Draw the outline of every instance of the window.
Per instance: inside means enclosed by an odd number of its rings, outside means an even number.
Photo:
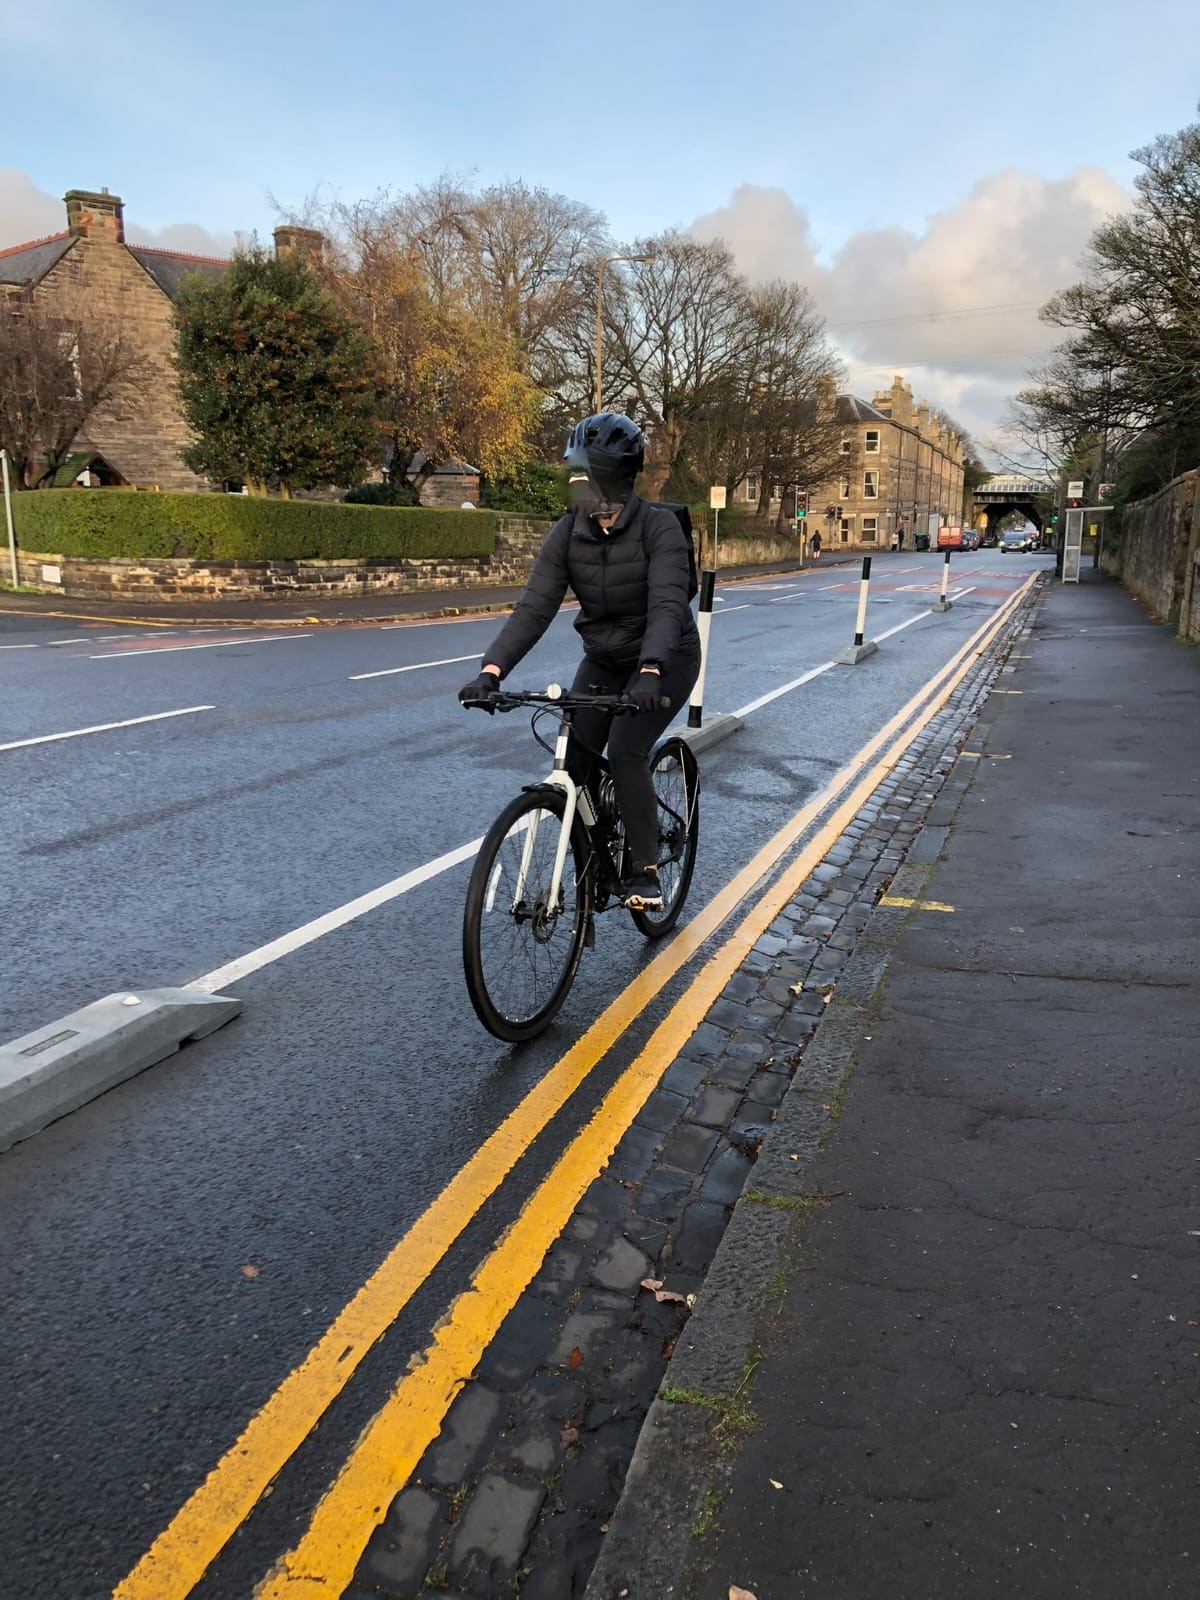
[[[843,476],[841,480],[840,489],[840,494],[843,499],[849,498],[851,491],[851,484],[848,476]]]
[[[863,492],[864,498],[871,499],[878,498],[878,472],[869,470],[864,473],[864,487]]]
[[[851,528],[851,520],[847,518],[842,518],[840,525],[840,542],[847,543],[849,539]]]
[[[865,453],[880,453],[880,431],[877,429],[869,429],[865,431],[864,444],[864,449]]]
[[[848,437],[842,437],[840,444],[840,453],[845,455],[850,453],[851,448],[851,444]]]
[[[752,476],[746,480],[745,491],[745,498],[748,503],[757,503],[759,496],[758,482],[757,478]]]
[[[861,528],[861,542],[866,543],[875,543],[878,539],[878,519],[874,517],[863,517]]]

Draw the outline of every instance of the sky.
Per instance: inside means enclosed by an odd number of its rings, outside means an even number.
[[[643,0],[643,5],[602,8],[576,0],[449,0],[421,8],[401,0],[213,0],[186,8],[141,0],[0,0],[0,248],[62,229],[66,189],[106,187],[123,198],[129,238],[199,253],[226,254],[237,234],[269,235],[280,210],[297,210],[316,189],[348,201],[429,181],[447,170],[486,183],[518,177],[593,205],[622,241],[676,226],[727,240],[750,277],[795,276],[811,289],[847,366],[847,388],[867,398],[899,372],[933,403],[945,406],[986,446],[1002,447],[1006,401],[1054,340],[1036,307],[1075,277],[1091,231],[1130,202],[1134,148],[1196,120],[1200,88],[1198,0],[1017,0],[982,7],[969,0],[740,0]]]

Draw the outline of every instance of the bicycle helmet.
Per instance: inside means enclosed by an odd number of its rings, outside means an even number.
[[[601,504],[620,507],[631,496],[635,478],[644,466],[644,436],[632,419],[620,413],[602,412],[581,420],[572,431],[564,452],[564,461],[570,469],[569,489],[572,504],[595,511]]]

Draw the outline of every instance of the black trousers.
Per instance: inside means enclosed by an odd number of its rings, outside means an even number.
[[[662,694],[672,702],[669,708],[616,717],[599,710],[581,710],[575,714],[568,752],[568,771],[576,783],[590,782],[594,774],[593,752],[602,752],[607,741],[609,763],[617,803],[626,831],[635,871],[657,863],[659,850],[657,804],[650,776],[648,756],[653,745],[686,704],[699,673],[699,653],[677,655],[662,675]],[[630,686],[638,675],[638,667],[619,669],[585,656],[572,683],[572,692],[618,694]]]

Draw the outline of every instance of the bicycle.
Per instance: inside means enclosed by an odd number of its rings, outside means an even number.
[[[534,738],[555,758],[552,772],[539,783],[528,785],[501,812],[484,839],[471,874],[464,911],[463,958],[468,993],[479,1020],[496,1037],[514,1043],[531,1039],[545,1030],[564,1003],[586,948],[594,946],[594,914],[620,906],[620,885],[626,864],[626,843],[606,759],[596,754],[596,774],[588,785],[576,785],[566,770],[567,747],[575,712],[586,707],[606,709],[617,715],[637,713],[625,696],[569,693],[553,684],[544,693],[496,691],[486,702],[498,712],[532,708]],[[629,910],[635,926],[648,940],[660,939],[675,927],[693,876],[698,834],[699,772],[693,752],[679,736],[667,734],[651,752],[651,775],[658,803],[661,911]],[[560,723],[553,747],[538,731],[539,718],[557,715]]]

